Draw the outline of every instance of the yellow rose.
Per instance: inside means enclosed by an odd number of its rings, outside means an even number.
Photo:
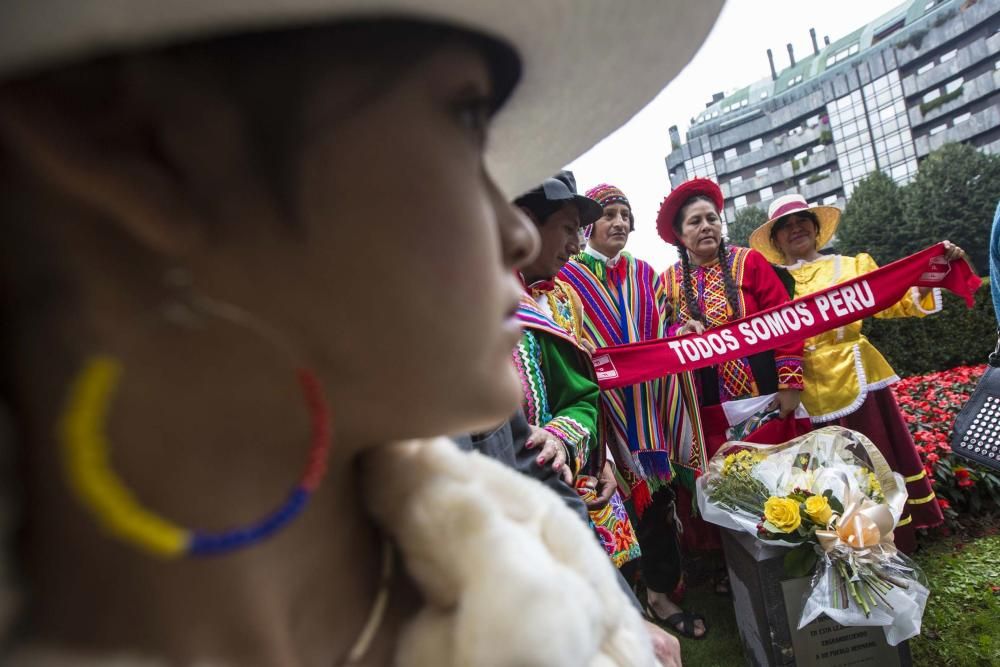
[[[806,499],[805,504],[805,512],[812,521],[823,526],[826,526],[832,515],[832,510],[826,497],[821,495],[813,495]]]
[[[795,531],[801,524],[801,518],[799,508],[799,503],[794,500],[772,496],[766,502],[764,508],[764,516],[767,521],[781,531],[785,533],[790,533]]]

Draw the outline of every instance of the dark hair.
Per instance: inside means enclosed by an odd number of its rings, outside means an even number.
[[[682,283],[684,298],[690,317],[699,321],[707,327],[709,324],[705,315],[701,310],[694,295],[689,254],[687,249],[680,240],[685,211],[692,204],[698,201],[705,201],[711,204],[714,210],[716,206],[714,201],[708,196],[699,194],[690,198],[681,206],[673,223],[675,233],[678,240],[676,244],[682,267]],[[742,314],[739,307],[739,296],[737,288],[733,280],[728,248],[725,240],[720,238],[718,249],[718,256],[725,288],[727,302],[733,314],[733,319],[738,319]]]
[[[796,215],[810,219],[813,223],[818,234],[820,228],[820,224],[818,218],[814,212],[810,211],[800,211],[788,214],[778,219],[772,226],[769,233],[769,240],[772,246],[779,250],[776,243],[776,236],[778,231],[788,224],[789,220],[792,215]]]

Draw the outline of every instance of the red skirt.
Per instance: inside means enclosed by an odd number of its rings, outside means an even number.
[[[896,545],[906,553],[912,553],[916,549],[915,529],[935,527],[943,522],[943,515],[909,431],[891,389],[886,388],[870,392],[858,410],[845,417],[816,425],[839,425],[859,432],[867,436],[876,445],[891,469],[904,477],[908,496],[906,507],[899,525],[894,532]]]

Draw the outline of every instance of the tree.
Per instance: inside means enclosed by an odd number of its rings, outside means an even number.
[[[942,240],[950,240],[965,249],[979,272],[986,272],[988,265],[988,249],[992,219],[1000,193],[1000,156],[987,155],[966,144],[948,144],[933,152],[921,163],[916,177],[906,188],[904,203],[908,223],[916,232],[915,240],[900,250],[900,257]]]
[[[910,247],[917,232],[907,225],[908,221],[904,214],[904,198],[902,189],[888,176],[877,171],[871,173],[857,183],[843,213],[836,235],[835,245],[839,253],[846,255],[855,255],[862,252],[869,253],[880,265],[910,254],[900,251],[901,246]]]
[[[760,208],[753,206],[747,206],[738,211],[732,221],[727,224],[728,241],[731,245],[748,247],[749,241],[749,236],[753,231],[767,220],[767,214]]]

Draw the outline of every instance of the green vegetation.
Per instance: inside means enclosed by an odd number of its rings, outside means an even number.
[[[960,85],[957,89],[949,93],[944,94],[928,102],[921,103],[919,107],[923,115],[927,114],[931,111],[961,96],[965,87]]]
[[[911,642],[913,664],[940,667],[984,667],[1000,664],[1000,595],[1000,537],[993,528],[987,530],[987,534],[975,539],[959,536],[937,541],[918,554],[915,559],[922,568],[931,585],[931,593],[923,619],[922,635]]]
[[[906,224],[902,188],[883,172],[875,171],[857,183],[846,205],[836,235],[836,247],[841,254],[850,255],[866,252],[881,264],[905,256],[897,252],[901,243],[915,245]]]
[[[868,319],[862,330],[900,376],[907,376],[960,366],[985,363],[988,354],[992,351],[996,341],[996,322],[987,278],[975,296],[975,306],[968,310],[963,300],[947,292],[943,293],[943,312],[924,318],[886,319]]]
[[[908,35],[894,44],[897,49],[903,49],[909,46],[911,46],[917,50],[921,49],[923,40],[928,32],[928,28],[921,28],[913,31]]]
[[[733,245],[747,247],[750,234],[768,219],[765,211],[755,206],[748,206],[737,211],[734,219],[728,222],[728,240]]]
[[[930,581],[931,594],[924,615],[921,635],[909,641],[915,667],[987,667],[1000,663],[1000,574],[997,569],[1000,558],[1000,538],[995,527],[986,525],[974,539],[966,535],[922,541],[924,545],[914,558]],[[711,627],[705,640],[680,639],[684,664],[702,667],[731,667],[747,663],[742,651],[731,599],[713,594],[711,580],[691,581],[682,606],[704,615]],[[716,562],[720,568],[722,559],[702,556]]]
[[[965,144],[948,144],[930,154],[920,165],[916,177],[906,186],[898,186],[885,174],[874,172],[857,184],[846,207],[837,234],[836,247],[843,254],[870,253],[880,265],[909,255],[941,240],[950,240],[966,250],[978,271],[985,272],[988,265],[988,240],[1000,186],[1000,156],[986,155]]]

